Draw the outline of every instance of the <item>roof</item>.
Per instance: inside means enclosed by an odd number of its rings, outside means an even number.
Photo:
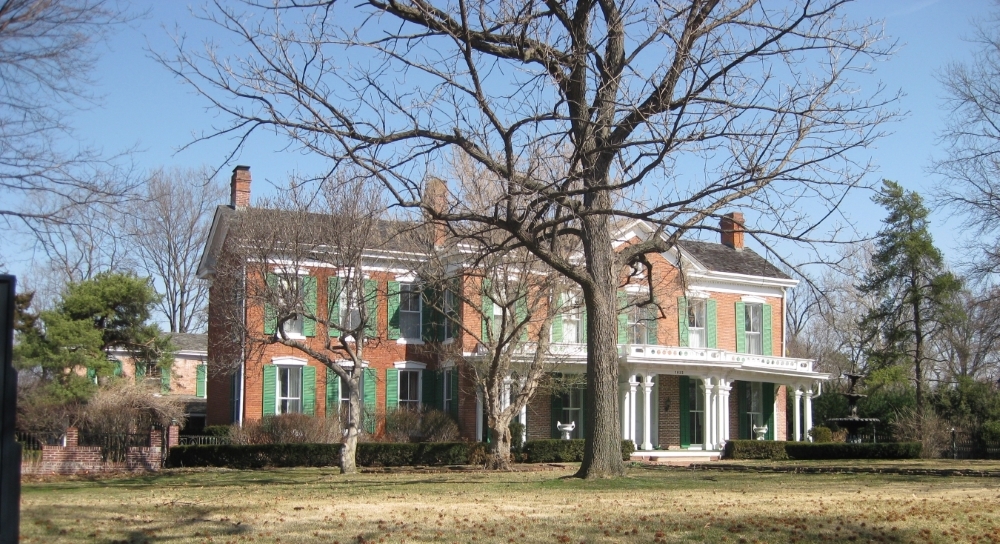
[[[684,240],[678,243],[681,253],[692,258],[709,270],[716,272],[728,273],[769,278],[786,279],[792,279],[785,273],[749,248],[738,250],[722,244],[709,242]]]
[[[178,333],[173,333],[169,335],[171,343],[181,352],[207,352],[208,334]]]

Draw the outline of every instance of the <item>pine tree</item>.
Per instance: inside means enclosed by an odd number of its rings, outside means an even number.
[[[917,193],[905,190],[896,182],[884,180],[882,190],[872,199],[890,212],[878,234],[871,268],[859,288],[863,293],[875,295],[881,303],[865,315],[860,324],[867,337],[866,353],[869,370],[898,365],[911,365],[915,382],[918,417],[922,422],[923,408],[923,373],[929,357],[926,350],[928,340],[942,324],[947,322],[956,312],[952,299],[961,289],[961,281],[945,268],[942,253],[935,247],[928,229],[928,211]]]

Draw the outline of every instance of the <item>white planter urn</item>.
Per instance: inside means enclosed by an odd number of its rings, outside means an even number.
[[[571,439],[571,434],[575,429],[575,421],[564,424],[557,421],[557,430],[561,433],[561,437],[563,440],[567,440]]]
[[[754,426],[752,430],[755,434],[756,440],[764,440],[768,429],[767,424],[762,426]]]

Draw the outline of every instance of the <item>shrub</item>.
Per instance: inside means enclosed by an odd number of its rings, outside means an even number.
[[[454,442],[458,440],[460,436],[458,426],[449,414],[435,409],[429,409],[423,415],[420,421],[420,436],[423,441],[428,442]]]
[[[533,463],[566,462],[582,462],[585,441],[581,439],[568,440],[552,439],[544,440],[530,440],[524,443],[524,450],[526,462]],[[627,460],[634,451],[634,444],[629,440],[622,440],[621,444],[623,460]]]
[[[435,465],[463,465],[469,463],[471,443],[455,442],[446,443],[364,443],[358,445],[356,461],[359,466],[379,466],[383,467],[400,466]]]
[[[247,445],[252,444],[286,444],[301,443],[324,444],[340,443],[342,435],[340,424],[338,418],[327,418],[315,417],[302,414],[283,414],[263,418],[259,420],[245,421],[242,427],[231,427],[230,434],[233,444]]]
[[[817,426],[810,429],[808,434],[812,439],[813,443],[828,443],[833,441],[833,434],[830,428],[823,426]]]
[[[384,433],[381,437],[382,441],[393,443],[402,443],[418,440],[421,434],[421,413],[416,410],[412,410],[404,408],[398,408],[387,410],[384,415]]]
[[[786,442],[763,440],[731,440],[726,443],[723,455],[726,459],[740,459],[747,460],[751,459],[766,460],[782,460],[787,459],[785,446]]]
[[[185,419],[183,403],[178,396],[160,395],[158,390],[125,378],[98,389],[85,408],[84,417],[81,427],[94,433],[105,434],[123,434],[146,433],[154,425],[165,427],[173,421],[178,421],[182,426]]]
[[[165,465],[170,468],[187,467],[225,467],[239,469],[255,469],[271,467],[294,467],[301,466],[318,467],[339,465],[341,444],[256,444],[252,445],[202,445],[178,446],[171,448]]]
[[[951,425],[944,419],[938,416],[932,409],[928,408],[923,411],[922,419],[916,409],[902,411],[893,422],[893,436],[901,442],[922,442],[922,456],[926,458],[940,458],[950,451],[951,443]]]
[[[912,459],[920,457],[921,451],[921,442],[875,443],[825,443],[785,442],[785,449],[788,457],[797,460],[848,459]]]
[[[508,427],[511,434],[511,450],[514,452],[520,452],[524,445],[524,434],[525,426],[517,421],[512,421]]]
[[[205,426],[202,431],[202,434],[206,436],[226,437],[230,436],[232,429],[231,425],[212,425],[210,426]]]

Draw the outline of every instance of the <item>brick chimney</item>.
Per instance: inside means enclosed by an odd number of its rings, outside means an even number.
[[[251,175],[249,166],[238,165],[234,168],[231,179],[231,200],[230,205],[235,209],[244,209],[250,206],[251,184]]]
[[[448,189],[445,181],[435,177],[430,177],[426,183],[423,198],[424,207],[437,213],[442,213],[446,211],[448,206]],[[444,223],[438,221],[434,221],[434,243],[436,246],[443,243],[447,233]],[[425,219],[430,220],[429,213],[425,212]]]
[[[721,238],[721,243],[738,251],[742,250],[744,246],[744,215],[740,212],[732,212],[723,216],[720,220]]]

